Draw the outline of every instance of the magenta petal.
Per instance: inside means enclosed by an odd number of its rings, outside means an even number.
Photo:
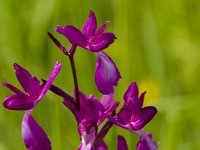
[[[4,107],[11,110],[28,110],[33,108],[34,106],[34,101],[29,100],[28,97],[19,97],[18,95],[14,94],[6,97],[5,98],[3,104]]]
[[[122,124],[128,124],[130,121],[132,115],[131,110],[125,108],[121,108],[119,113],[117,115],[118,121]]]
[[[114,34],[110,32],[105,32],[107,33],[103,33],[99,35],[95,35],[92,39],[89,45],[89,47],[87,47],[87,49],[93,52],[97,52],[101,51],[106,48],[111,44],[113,43],[116,38]]]
[[[80,46],[84,48],[86,47],[88,43],[85,37],[81,32],[81,31],[74,27],[70,25],[68,25],[63,28],[65,29],[63,29],[59,26],[56,27],[56,31],[64,35],[72,44],[72,45],[76,46]]]
[[[57,61],[54,66],[53,70],[50,75],[49,78],[41,92],[39,98],[37,99],[38,101],[42,99],[43,95],[44,96],[51,86],[52,83],[60,71],[62,66],[62,64],[61,64]]]
[[[2,83],[2,86],[4,86],[8,88],[18,95],[20,97],[25,98],[28,96],[25,94],[17,88],[14,86],[10,84],[6,83]]]
[[[101,26],[100,27],[96,33],[96,37],[97,36],[103,33],[106,27],[110,22],[111,21],[107,21]]]
[[[89,14],[89,16],[85,23],[84,24],[82,28],[82,32],[84,36],[88,39],[94,35],[96,31],[97,25],[96,17],[94,12],[91,10]]]
[[[43,130],[34,119],[30,114],[26,113],[25,113],[22,124],[22,136],[24,140],[24,142],[28,150],[51,150],[51,144],[46,134]]]
[[[144,107],[141,112],[138,116],[134,117],[131,119],[131,123],[130,124],[132,129],[135,131],[142,129],[156,114],[157,113],[157,109],[153,106],[146,106],[148,107]]]
[[[128,146],[124,137],[122,136],[118,136],[117,150],[128,150]]]
[[[16,72],[16,77],[17,75],[18,80],[22,86],[25,91],[34,99],[36,99],[39,95],[41,90],[40,88],[40,84],[39,79],[38,81],[36,77],[32,77],[30,73],[26,70],[20,66],[15,63],[14,65],[13,65]]]
[[[100,52],[96,54],[98,55],[97,61],[95,73],[95,81],[98,89],[101,93],[105,94],[109,94],[114,92],[113,86],[117,86],[118,82],[121,77],[119,72],[116,66],[112,60],[109,56],[102,52]]]
[[[139,90],[136,82],[132,82],[129,86],[125,93],[123,99],[124,97],[125,102],[129,100],[130,99],[138,99]]]

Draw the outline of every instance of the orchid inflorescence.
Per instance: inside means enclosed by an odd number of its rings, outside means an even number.
[[[104,31],[109,22],[107,20],[97,31],[97,23],[95,13],[90,11],[89,16],[82,28],[82,31],[70,25],[67,25],[62,28],[60,25],[56,26],[56,31],[66,37],[71,44],[71,47],[68,51],[50,32],[48,35],[61,51],[69,58],[72,70],[74,82],[74,96],[71,96],[63,90],[57,86],[52,84],[61,69],[62,65],[57,61],[48,80],[42,80],[41,84],[40,81],[26,70],[17,64],[14,64],[14,67],[17,79],[24,90],[24,92],[20,90],[11,84],[7,83],[1,83],[15,93],[6,97],[5,98],[3,104],[4,107],[10,110],[19,110],[24,111],[24,115],[22,123],[22,135],[25,145],[28,150],[51,150],[51,144],[49,139],[46,134],[36,121],[32,115],[33,111],[45,95],[48,90],[50,90],[54,93],[62,97],[63,99],[62,103],[72,112],[77,122],[78,132],[80,134],[81,140],[78,150],[107,150],[107,147],[104,141],[104,138],[112,126],[115,125],[133,133],[139,135],[140,139],[136,147],[137,150],[157,150],[158,148],[157,144],[152,139],[152,133],[146,134],[143,130],[144,126],[154,117],[158,110],[153,106],[149,106],[143,107],[143,103],[146,91],[139,95],[139,90],[136,82],[132,82],[126,91],[123,97],[124,103],[117,114],[116,109],[119,105],[119,102],[114,102],[114,85],[116,87],[121,76],[116,66],[113,61],[103,50],[115,41],[116,37],[112,32],[106,32]],[[95,74],[95,82],[98,89],[103,95],[101,100],[96,99],[92,94],[88,97],[79,91],[74,58],[76,47],[81,47],[96,55],[97,58]],[[129,150],[124,136],[119,135],[117,139],[118,142],[117,147],[118,150]],[[107,121],[102,127],[100,132],[98,128],[106,119]]]

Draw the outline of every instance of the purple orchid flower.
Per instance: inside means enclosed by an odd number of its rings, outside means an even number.
[[[16,64],[14,64],[14,68],[16,73],[16,76],[19,82],[23,88],[25,92],[25,93],[20,90],[14,86],[10,84],[6,83],[1,84],[8,88],[15,93],[5,98],[3,104],[5,108],[12,110],[23,110],[25,111],[24,116],[22,123],[22,136],[24,140],[24,142],[28,150],[50,150],[51,148],[51,144],[47,136],[43,130],[37,123],[34,119],[31,114],[32,112],[40,101],[43,98],[50,87],[55,78],[58,74],[60,71],[62,65],[58,62],[57,61],[52,72],[46,84],[45,85],[41,84],[40,86],[40,81],[35,77],[34,77],[26,70],[20,66]]]
[[[108,115],[108,119],[116,125],[131,131],[133,132],[137,131],[141,129],[154,117],[157,112],[157,109],[153,106],[147,106],[143,108],[142,107],[144,99],[145,93],[147,92],[143,92],[139,98],[139,93],[137,84],[134,81],[129,87],[125,93],[124,96],[124,104],[122,108],[120,110],[118,114],[114,117],[113,117],[110,115]]]
[[[114,92],[113,86],[117,86],[118,82],[121,77],[121,76],[116,66],[110,57],[105,53],[101,52],[102,50],[106,48],[111,44],[113,43],[116,38],[114,34],[110,32],[104,32],[104,31],[106,27],[109,23],[109,21],[106,21],[96,32],[97,26],[97,22],[95,14],[92,10],[91,10],[88,18],[84,24],[81,31],[74,27],[70,25],[67,25],[63,28],[58,25],[56,28],[56,31],[61,34],[65,36],[72,44],[73,45],[72,52],[71,51],[68,53],[64,46],[52,35],[49,33],[50,37],[53,41],[65,54],[70,55],[69,53],[73,54],[76,46],[79,46],[89,51],[94,53],[97,57],[97,61],[95,75],[95,81],[98,89],[101,93],[105,94],[109,94]]]
[[[114,98],[114,94],[106,95],[102,97],[101,101],[97,100],[92,94],[88,97],[86,97],[83,93],[79,93],[80,99],[80,110],[77,108],[76,103],[74,98],[69,95],[59,88],[53,85],[52,84],[50,90],[54,92],[56,94],[63,97],[64,99],[63,103],[74,115],[77,121],[78,125],[78,130],[81,137],[81,143],[78,149],[79,150],[93,150],[94,148],[94,143],[96,139],[98,130],[98,126],[105,120],[106,116],[107,113],[111,113],[112,112],[116,109],[119,104],[118,102],[114,102],[113,100]],[[103,134],[105,133],[100,133]]]
[[[103,122],[106,117],[105,112],[108,113],[109,113],[115,110],[115,109],[118,105],[118,103],[114,103],[112,99],[113,97],[113,95],[107,96],[102,98],[102,101],[99,102],[92,94],[88,99],[84,94],[80,93],[80,106],[81,104],[80,110],[78,113],[76,109],[74,113],[78,123],[78,130],[82,140],[81,139],[81,143],[79,147],[79,150],[92,150],[94,149],[93,145],[96,139],[98,128],[99,125]],[[69,108],[68,100],[65,99],[63,103]],[[111,99],[109,103],[109,104],[104,102],[105,99],[109,99],[110,98]]]
[[[84,24],[82,28],[82,31],[79,30],[73,26],[69,25],[67,25],[63,28],[58,25],[56,28],[56,31],[63,35],[75,46],[79,46],[92,52],[97,52],[101,51],[106,48],[111,44],[113,43],[116,38],[114,34],[110,32],[104,32],[104,31],[106,27],[109,23],[109,21],[106,21],[96,32],[97,26],[97,22],[95,14],[93,11],[90,11],[89,17],[88,18]]]
[[[144,135],[140,137],[140,139],[138,143],[137,144],[137,150],[157,150],[158,148],[157,144],[153,141],[152,140],[152,133],[149,133],[145,135],[146,136],[148,136],[148,138],[144,138],[144,136]]]

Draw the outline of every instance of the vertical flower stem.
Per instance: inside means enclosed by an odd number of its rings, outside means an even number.
[[[80,101],[79,92],[78,83],[76,71],[74,60],[74,56],[73,58],[75,52],[76,46],[72,46],[68,54],[69,57],[72,70],[73,77],[74,81],[75,91],[76,102],[76,106],[79,111],[80,108]]]

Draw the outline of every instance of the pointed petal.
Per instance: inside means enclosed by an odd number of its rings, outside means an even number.
[[[97,61],[95,73],[95,81],[98,89],[101,93],[105,94],[109,94],[114,92],[114,90],[113,86],[117,86],[118,82],[121,77],[119,72],[116,66],[112,60],[109,56],[102,52],[98,52],[100,53],[97,53]]]
[[[136,131],[142,129],[148,122],[152,120],[152,118],[156,115],[157,111],[157,109],[153,106],[146,106],[148,107],[144,107],[142,110],[140,115],[136,116],[131,119],[131,123],[130,123],[132,130]]]
[[[60,71],[62,66],[62,64],[61,64],[57,61],[54,66],[53,70],[50,75],[48,80],[41,92],[38,99],[37,98],[38,101],[42,99],[43,96],[44,98],[44,96],[51,86],[51,85],[56,77]]]
[[[51,150],[51,144],[46,134],[43,130],[34,119],[31,115],[27,113],[27,114],[25,113],[22,124],[22,136],[25,144],[28,150]]]
[[[16,63],[13,65],[16,73],[16,75],[18,79],[18,80],[23,88],[32,98],[32,99],[36,99],[39,95],[41,90],[40,88],[40,84],[39,80],[35,77],[32,77],[30,73],[26,70],[17,64]]]
[[[4,107],[10,110],[28,110],[33,108],[34,106],[34,101],[29,100],[27,96],[26,98],[24,97],[19,97],[18,95],[14,94],[6,97],[5,98],[3,104]]]
[[[146,91],[142,93],[139,98],[139,109],[142,109],[143,104],[145,95],[146,93]]]
[[[108,149],[104,141],[102,141],[98,146],[96,149],[97,150],[107,150]]]
[[[48,32],[48,35],[59,49],[61,50],[66,54],[67,54],[67,50],[66,50],[65,46],[62,45],[52,34]]]
[[[89,15],[89,16],[85,23],[84,24],[82,28],[82,32],[84,36],[88,39],[95,34],[97,26],[97,23],[95,14],[91,9]]]
[[[96,37],[97,36],[103,33],[106,27],[110,22],[111,21],[106,21],[98,30],[96,33]]]
[[[123,99],[124,97],[125,102],[129,100],[130,99],[138,99],[138,96],[139,92],[138,87],[136,82],[132,82],[129,86],[125,93]]]
[[[114,34],[110,32],[105,32],[107,33],[103,33],[99,35],[95,35],[92,39],[89,44],[89,47],[86,47],[87,49],[93,52],[97,52],[101,51],[106,48],[111,44],[113,43],[116,38]]]
[[[28,96],[25,94],[24,93],[14,86],[10,84],[6,83],[2,83],[2,86],[4,86],[8,88],[18,95],[18,96],[24,98]]]
[[[124,137],[122,136],[118,136],[117,150],[128,150],[128,146]]]
[[[117,115],[118,121],[122,124],[128,124],[130,121],[132,114],[130,110],[125,108],[121,108],[119,113]]]
[[[76,46],[80,46],[84,48],[86,47],[88,43],[85,37],[81,32],[81,31],[74,27],[70,25],[68,25],[63,28],[65,29],[63,29],[59,26],[56,27],[56,31],[60,33],[61,34],[62,34],[69,40],[72,45]]]

